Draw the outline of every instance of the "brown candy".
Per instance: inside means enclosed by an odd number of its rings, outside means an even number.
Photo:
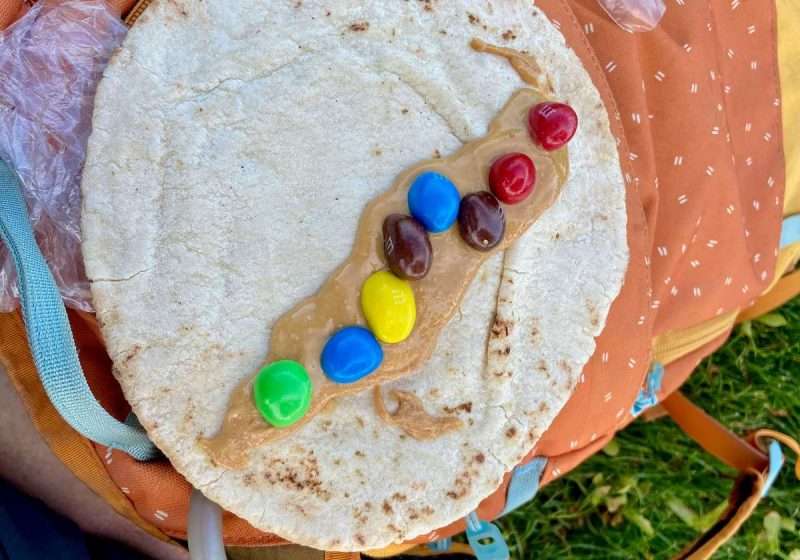
[[[483,251],[488,251],[499,244],[505,234],[505,216],[498,200],[493,194],[487,191],[481,191],[464,196],[461,200],[458,217],[459,230],[463,240],[473,248]]]
[[[389,267],[394,274],[402,279],[415,280],[423,278],[428,272],[432,263],[432,247],[425,228],[419,221],[412,217],[400,214],[391,214],[385,218],[383,225],[384,253]]]

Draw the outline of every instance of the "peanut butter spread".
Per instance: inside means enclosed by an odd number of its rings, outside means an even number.
[[[294,359],[305,366],[313,383],[312,401],[305,417],[288,428],[275,428],[265,422],[254,404],[252,392],[252,377],[242,382],[233,393],[221,428],[216,435],[200,441],[216,463],[231,468],[244,467],[249,450],[289,435],[313,418],[332,399],[361,391],[413,373],[426,362],[434,350],[438,335],[457,309],[467,288],[481,265],[497,251],[502,251],[523,234],[557,199],[568,173],[567,147],[553,152],[543,151],[534,144],[527,128],[528,111],[533,105],[546,100],[550,88],[540,83],[541,73],[534,59],[526,54],[473,40],[471,44],[475,50],[499,55],[508,59],[523,81],[531,85],[515,92],[491,123],[485,136],[471,141],[447,157],[422,162],[400,173],[389,189],[368,204],[362,214],[350,255],[317,292],[280,317],[273,326],[267,363],[279,359]],[[486,189],[489,168],[495,159],[510,152],[523,152],[535,162],[537,178],[534,192],[521,203],[504,207],[507,228],[502,242],[491,252],[476,251],[465,244],[455,227],[430,237],[433,250],[433,263],[427,276],[412,283],[417,306],[416,326],[410,336],[401,343],[383,345],[384,358],[381,367],[353,384],[337,384],[327,379],[320,365],[320,354],[328,338],[341,327],[366,324],[358,301],[362,283],[373,272],[386,268],[382,239],[382,225],[386,216],[393,213],[407,213],[407,192],[412,180],[423,171],[434,171],[450,177],[462,195]],[[413,437],[432,438],[446,431],[458,428],[460,421],[447,421],[428,415],[420,403],[408,393],[394,392],[400,407],[392,414],[380,415]]]
[[[393,390],[389,393],[398,403],[397,408],[392,414],[386,409],[380,387],[374,387],[374,405],[379,418],[390,424],[394,424],[410,436],[418,440],[425,440],[434,439],[447,432],[460,428],[463,424],[461,420],[453,416],[433,416],[427,413],[421,400],[414,393],[400,390]]]

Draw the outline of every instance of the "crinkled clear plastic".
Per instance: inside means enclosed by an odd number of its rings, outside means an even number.
[[[41,0],[22,19],[0,33],[0,157],[16,170],[21,180],[39,244],[49,264],[66,303],[78,309],[91,310],[91,299],[80,250],[80,180],[91,123],[92,107],[97,84],[112,53],[122,42],[127,30],[119,16],[104,0]],[[6,248],[0,243],[0,311],[10,311],[17,305],[16,272]]]
[[[666,9],[663,0],[597,0],[615,23],[628,32],[643,32],[652,30],[657,26],[664,14]]]

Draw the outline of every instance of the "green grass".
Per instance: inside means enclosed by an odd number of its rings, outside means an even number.
[[[575,558],[631,559],[638,558],[669,559],[697,536],[700,529],[710,524],[725,505],[735,473],[702,450],[667,417],[653,422],[636,421],[618,435],[606,451],[596,454],[573,472],[542,489],[533,501],[499,521],[514,558],[556,559]],[[683,388],[686,395],[738,434],[760,427],[769,427],[800,438],[800,298],[782,308],[778,314],[739,327],[725,346],[703,362]],[[773,489],[738,535],[718,552],[714,559],[782,558],[800,560],[800,484],[793,476],[794,457],[786,448],[787,462]]]

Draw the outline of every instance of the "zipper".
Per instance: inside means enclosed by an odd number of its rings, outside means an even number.
[[[129,12],[125,19],[124,18],[124,23],[130,28],[142,14],[145,10],[152,2],[152,0],[139,0]]]
[[[735,310],[704,322],[699,325],[685,329],[666,332],[655,337],[653,342],[654,354],[654,360],[666,365],[700,348],[709,342],[729,331],[734,325],[739,311]]]

